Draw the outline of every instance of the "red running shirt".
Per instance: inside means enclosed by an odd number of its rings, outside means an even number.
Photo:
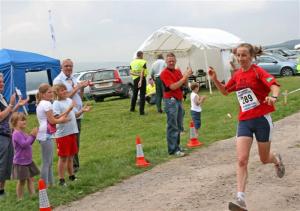
[[[247,72],[243,72],[241,68],[236,71],[233,76],[228,82],[225,86],[226,92],[232,92],[241,90],[246,88],[250,88],[256,96],[260,104],[256,107],[250,110],[242,112],[241,108],[240,106],[239,120],[246,120],[251,119],[262,116],[269,113],[274,111],[276,107],[271,106],[264,102],[265,98],[269,94],[271,85],[275,85],[280,86],[277,82],[273,76],[260,67],[254,64],[253,64]]]
[[[161,79],[166,89],[165,91],[164,89],[163,97],[166,98],[171,98],[173,97],[177,99],[178,100],[182,100],[183,98],[183,93],[181,89],[182,88],[175,89],[177,90],[172,90],[169,88],[171,84],[178,82],[183,76],[180,70],[178,69],[171,70],[167,68],[165,68],[160,75],[160,79]]]

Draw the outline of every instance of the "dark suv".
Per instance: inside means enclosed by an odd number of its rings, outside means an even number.
[[[97,102],[105,101],[104,100],[105,97],[115,96],[119,96],[123,98],[131,97],[132,96],[133,88],[133,81],[130,75],[130,70],[129,66],[119,66],[114,69],[99,69],[92,72],[92,80],[93,86],[91,86],[90,90],[90,94],[94,99]]]

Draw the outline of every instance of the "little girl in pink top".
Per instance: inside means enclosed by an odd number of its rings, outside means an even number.
[[[27,181],[27,185],[30,196],[31,196],[35,193],[33,181],[33,177],[39,174],[39,170],[35,164],[32,159],[32,145],[34,142],[37,135],[38,129],[36,128],[32,129],[30,134],[25,134],[26,124],[26,117],[24,113],[16,112],[12,114],[10,122],[11,128],[13,129],[12,138],[14,149],[15,155],[14,153],[13,163],[12,178],[18,180],[16,188],[16,192],[18,200],[23,200],[25,182],[26,183]]]

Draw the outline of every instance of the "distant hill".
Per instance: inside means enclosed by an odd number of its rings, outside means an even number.
[[[300,39],[294,39],[296,40],[291,40],[281,43],[272,45],[264,46],[262,47],[267,48],[273,48],[284,47],[289,49],[294,50],[294,46],[298,44],[300,44]]]

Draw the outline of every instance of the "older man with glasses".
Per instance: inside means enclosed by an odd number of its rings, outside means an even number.
[[[83,105],[82,99],[84,90],[84,88],[88,86],[89,82],[87,81],[78,82],[76,78],[74,77],[73,76],[73,63],[71,59],[66,59],[62,61],[61,66],[62,71],[61,72],[53,81],[53,85],[58,84],[64,84],[67,88],[68,95],[76,104],[76,110],[80,111],[82,109]],[[80,139],[81,123],[82,115],[77,118],[77,124],[79,132],[77,135],[77,143],[78,149],[79,151]],[[77,172],[79,168],[79,158],[77,153],[74,157],[73,163],[74,171]]]

